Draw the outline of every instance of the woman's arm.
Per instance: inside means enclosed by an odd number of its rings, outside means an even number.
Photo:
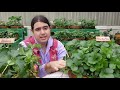
[[[48,73],[56,72],[57,71],[61,68],[64,68],[66,65],[66,61],[62,60],[64,59],[62,58],[66,56],[67,52],[63,44],[59,41],[58,42],[57,54],[58,56],[57,55],[58,59],[57,61],[53,61],[46,64],[45,65],[43,70],[44,70]]]

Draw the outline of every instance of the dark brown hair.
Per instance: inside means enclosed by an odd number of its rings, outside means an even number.
[[[36,22],[42,22],[47,23],[50,28],[50,23],[48,19],[43,15],[38,15],[34,17],[31,22],[31,28],[33,31],[34,25]]]

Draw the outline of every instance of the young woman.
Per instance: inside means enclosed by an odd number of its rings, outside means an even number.
[[[36,43],[41,45],[41,49],[39,50],[38,51],[36,55],[40,56],[41,60],[40,59],[41,65],[39,68],[39,77],[42,77],[50,73],[58,71],[60,69],[65,67],[66,66],[66,62],[63,59],[64,56],[66,56],[67,52],[63,44],[58,40],[52,38],[51,36],[51,32],[49,20],[44,16],[42,15],[40,15],[36,16],[32,19],[31,24],[31,31],[33,32],[33,36],[31,36],[19,43],[25,47],[30,43],[34,44]]]

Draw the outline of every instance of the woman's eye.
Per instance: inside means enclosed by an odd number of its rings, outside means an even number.
[[[44,27],[46,28],[43,28],[43,30],[47,30],[49,28]]]
[[[46,26],[42,28],[44,29],[42,30],[47,30],[48,28],[48,26]]]
[[[39,31],[39,29],[36,29],[36,31]]]
[[[36,28],[35,31],[39,31],[40,29],[41,28]]]

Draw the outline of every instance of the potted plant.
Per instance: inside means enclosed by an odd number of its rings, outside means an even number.
[[[63,30],[65,31],[59,31],[55,32],[54,36],[53,37],[61,41],[68,41],[73,39],[71,39],[72,35],[71,32],[67,30]]]
[[[9,21],[5,24],[11,28],[23,28],[23,25],[21,24],[22,16],[12,16],[8,18]]]
[[[0,21],[0,28],[7,28],[5,21],[1,20]]]
[[[109,36],[111,40],[112,38],[113,40],[113,35],[112,35],[109,33],[113,30],[111,29],[113,28],[109,29],[103,32],[103,36]]]
[[[66,62],[67,64],[65,69],[68,73],[69,71],[68,75],[72,76],[71,73],[74,74],[74,79],[75,77],[78,78],[120,78],[120,57],[120,49],[119,45],[117,45],[114,41],[104,42],[98,42],[94,40],[88,41],[83,41],[73,40],[66,43],[66,46],[65,46],[68,52],[68,56],[70,56],[66,58]]]
[[[85,36],[86,40],[91,40],[96,38],[96,36],[94,32],[85,32]]]
[[[53,21],[50,21],[50,23],[51,27],[50,25],[51,29],[55,29],[57,27],[55,26]]]
[[[116,42],[116,43],[120,45],[120,34],[119,30],[116,34],[115,32],[114,38]]]
[[[72,20],[70,22],[69,28],[72,29],[80,29],[81,27],[81,23],[80,22],[76,22]]]
[[[96,20],[90,20],[82,19],[81,21],[80,19],[82,29],[95,29],[96,24]]]
[[[64,18],[59,18],[57,19],[56,19],[53,21],[54,25],[57,29],[68,29],[71,23],[70,21],[72,20],[67,20]]]
[[[53,22],[55,26],[57,29],[64,28],[64,22],[65,18],[57,18],[59,19],[55,19]]]
[[[79,31],[79,33],[76,29],[75,31],[73,31],[71,35],[73,36],[70,36],[74,39],[79,40],[85,40],[85,37],[84,32]]]

